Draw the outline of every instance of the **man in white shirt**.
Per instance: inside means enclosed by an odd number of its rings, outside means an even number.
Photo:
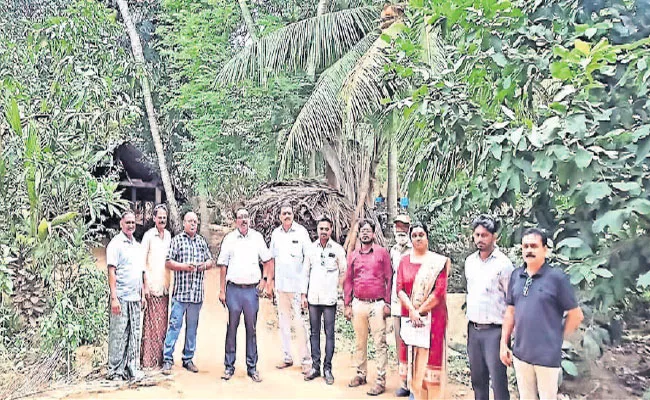
[[[468,354],[472,383],[476,400],[489,400],[489,389],[491,381],[495,400],[509,400],[509,395],[506,368],[500,361],[500,344],[503,320],[506,309],[506,296],[510,277],[514,268],[512,262],[498,248],[496,244],[499,221],[488,215],[479,215],[472,223],[473,240],[477,248],[476,252],[470,255],[465,261],[465,273],[467,281],[467,306],[466,311],[469,322],[468,331]]]
[[[229,380],[234,375],[236,355],[236,337],[241,315],[243,312],[246,334],[246,356],[247,374],[255,382],[262,382],[256,367],[258,360],[256,333],[257,314],[259,309],[259,292],[263,291],[265,295],[273,294],[274,263],[271,253],[267,247],[263,237],[260,233],[249,227],[249,212],[244,208],[240,208],[235,211],[237,229],[227,234],[223,239],[217,265],[221,268],[219,301],[228,309],[229,318],[227,326],[225,349],[225,369],[222,379]],[[259,265],[260,259],[264,265],[264,272],[263,281]]]
[[[405,214],[400,214],[395,217],[394,224],[394,233],[396,244],[390,249],[391,262],[393,270],[393,282],[391,298],[391,314],[393,321],[396,348],[399,349],[402,340],[400,336],[401,318],[401,314],[402,308],[396,292],[397,271],[402,257],[410,253],[413,247],[410,238],[409,230],[411,221],[409,216]],[[400,381],[400,386],[395,393],[396,397],[408,397],[410,394],[406,380]]]
[[[318,239],[312,243],[308,249],[305,259],[302,292],[307,292],[302,298],[303,305],[308,304],[311,329],[310,341],[311,345],[312,367],[304,379],[310,381],[321,375],[320,360],[321,352],[320,343],[321,319],[324,319],[324,328],[326,337],[325,356],[323,367],[323,373],[326,384],[331,385],[335,382],[332,372],[332,361],[335,344],[335,329],[336,307],[338,296],[338,289],[347,268],[346,254],[342,246],[331,239],[333,221],[326,217],[321,217],[317,225]]]
[[[107,378],[112,380],[141,379],[144,375],[140,369],[140,343],[141,323],[140,319],[141,307],[145,304],[143,296],[147,294],[147,281],[144,269],[144,260],[141,247],[133,236],[135,229],[135,215],[133,211],[127,209],[123,214],[120,222],[121,232],[112,239],[108,245],[106,251],[110,297],[109,333],[108,344],[108,367]]]
[[[171,233],[166,229],[167,219],[167,210],[165,204],[159,204],[153,208],[153,214],[155,225],[144,234],[142,242],[145,258],[145,270],[148,278],[149,294],[146,298],[147,307],[144,311],[142,339],[141,363],[144,368],[161,368],[163,361],[163,348],[167,330],[170,277],[170,271],[165,266],[166,258],[171,242]]]
[[[307,230],[301,225],[294,221],[294,216],[291,204],[286,203],[281,205],[280,212],[281,225],[272,232],[270,246],[271,252],[274,258],[275,268],[275,286],[278,302],[278,314],[283,356],[283,360],[275,368],[282,369],[293,366],[293,361],[291,350],[291,326],[292,324],[296,333],[301,360],[303,375],[310,371],[312,362],[309,347],[309,340],[307,322],[302,315],[301,294],[306,296],[306,292],[302,292],[303,264],[306,252],[311,243]]]

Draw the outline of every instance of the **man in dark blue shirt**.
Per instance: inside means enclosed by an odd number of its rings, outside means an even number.
[[[546,234],[539,229],[531,228],[524,231],[522,239],[522,253],[525,261],[525,265],[513,271],[509,283],[506,301],[507,306],[502,329],[500,357],[503,363],[508,366],[514,364],[519,392],[522,399],[557,399],[561,357],[561,348],[563,339],[575,331],[584,319],[568,277],[562,270],[551,267],[546,261],[548,247]],[[508,346],[511,335],[516,328],[512,352]],[[566,311],[566,321],[562,321]]]

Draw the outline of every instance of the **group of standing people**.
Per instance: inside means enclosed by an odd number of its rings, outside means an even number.
[[[188,371],[199,372],[193,361],[200,310],[204,299],[204,271],[220,268],[219,302],[228,309],[223,380],[232,379],[235,370],[236,334],[243,313],[246,333],[246,369],[253,382],[262,382],[258,367],[256,328],[260,296],[277,296],[278,316],[282,347],[278,370],[293,366],[291,327],[295,330],[304,380],[310,381],[322,376],[327,384],[334,384],[332,366],[335,344],[335,317],[340,288],[343,293],[345,318],[352,322],[355,334],[355,375],[347,386],[356,387],[367,384],[367,342],[370,334],[375,346],[376,380],[366,393],[372,397],[385,393],[388,350],[386,340],[387,326],[393,325],[398,353],[400,384],[395,396],[422,399],[444,397],[447,312],[446,295],[451,259],[429,250],[427,226],[418,222],[412,223],[407,215],[396,216],[393,229],[396,244],[389,251],[375,242],[376,225],[368,219],[358,222],[360,246],[349,254],[332,237],[333,222],[325,216],[317,221],[317,239],[312,242],[306,229],[295,221],[291,204],[280,206],[280,225],[273,231],[268,248],[261,233],[250,227],[249,211],[242,207],[235,211],[235,229],[224,237],[216,263],[204,238],[197,233],[198,217],[190,211],[183,218],[184,231],[173,238],[166,228],[167,212],[163,205],[154,208],[155,227],[146,232],[140,245],[133,237],[136,216],[129,210],[122,215],[120,232],[106,248],[111,300],[108,379],[140,379],[140,367],[162,367],[163,373],[171,373],[175,344],[185,317],[186,327],[182,364]],[[472,237],[477,249],[464,263],[467,281],[468,355],[475,398],[488,400],[491,385],[495,399],[509,399],[507,367],[514,364],[521,399],[554,399],[557,395],[562,340],[578,327],[583,317],[566,274],[547,263],[548,239],[543,231],[531,227],[522,234],[523,266],[516,269],[496,245],[499,226],[497,219],[482,214],[472,222]],[[321,325],[325,332],[325,355],[321,363]],[[140,309],[145,313],[141,342],[140,337]],[[173,289],[169,298],[170,270],[174,273]]]

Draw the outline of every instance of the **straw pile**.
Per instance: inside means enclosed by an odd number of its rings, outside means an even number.
[[[330,218],[334,222],[332,238],[343,245],[348,234],[355,206],[339,192],[333,189],[323,182],[309,179],[302,179],[293,181],[273,182],[263,185],[245,205],[250,214],[252,226],[264,235],[268,243],[272,232],[280,223],[279,219],[281,204],[288,202],[293,206],[295,221],[304,226],[309,232],[313,241],[317,238],[316,227],[318,219],[324,215]],[[377,227],[377,240],[383,243],[383,236],[376,215],[366,207],[364,213],[366,218],[372,219]]]

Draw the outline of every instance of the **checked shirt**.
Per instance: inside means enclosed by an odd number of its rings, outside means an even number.
[[[182,263],[198,264],[212,259],[212,255],[204,238],[197,233],[191,238],[187,233],[183,232],[173,238],[167,255],[167,259]],[[179,302],[201,303],[204,298],[204,271],[199,272],[195,271],[190,272],[186,271],[174,271],[174,285],[172,297]]]

